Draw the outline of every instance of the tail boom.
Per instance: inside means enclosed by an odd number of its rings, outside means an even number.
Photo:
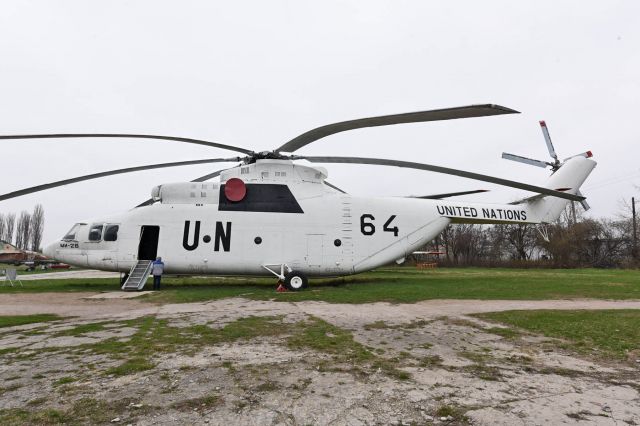
[[[570,201],[552,196],[539,195],[511,204],[470,203],[440,200],[432,200],[439,216],[449,218],[452,223],[467,223],[490,224],[521,223],[525,224],[550,223],[557,219]],[[566,161],[562,166],[549,177],[544,187],[555,190],[560,190],[572,194],[578,194],[581,186],[597,164],[594,160],[580,156],[577,156]]]

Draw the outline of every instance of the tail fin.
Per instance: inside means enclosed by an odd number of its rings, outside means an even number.
[[[576,194],[581,186],[598,163],[588,158],[581,156],[577,156],[568,160],[554,173],[549,178],[544,187],[556,190],[563,190],[567,193]],[[540,198],[536,197],[527,202],[529,209],[533,214],[533,216],[539,218],[540,222],[547,223],[553,222],[558,218],[569,202],[568,200],[550,196]]]

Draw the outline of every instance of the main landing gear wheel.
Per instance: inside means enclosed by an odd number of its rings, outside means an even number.
[[[293,271],[288,273],[285,277],[285,285],[288,290],[293,291],[298,291],[303,289],[308,286],[308,279],[306,275],[297,271]]]

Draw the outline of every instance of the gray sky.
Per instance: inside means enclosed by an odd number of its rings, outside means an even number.
[[[595,217],[611,216],[620,211],[620,200],[639,194],[633,184],[640,184],[640,45],[640,2],[634,1],[495,1],[439,2],[417,1],[251,1],[229,2],[195,1],[0,1],[0,134],[74,132],[152,133],[199,138],[261,150],[271,149],[311,128],[332,122],[369,116],[482,103],[497,103],[523,112],[518,115],[394,126],[354,131],[332,136],[300,150],[299,154],[354,155],[411,160],[453,167],[539,184],[547,177],[545,170],[499,159],[503,150],[544,160],[549,157],[537,121],[545,118],[560,158],[591,149],[599,165],[584,187]],[[106,140],[0,141],[1,168],[0,193],[74,176],[142,164],[227,156],[228,151],[163,141]],[[125,210],[148,198],[151,187],[161,183],[190,180],[218,168],[205,165],[136,173],[80,183],[0,203],[0,212],[31,210],[36,203],[43,203],[46,214],[45,242],[61,236],[75,221]],[[492,192],[466,198],[475,201],[503,202],[531,194],[463,179],[424,172],[372,166],[327,165],[331,182],[356,195],[408,195],[485,188]]]

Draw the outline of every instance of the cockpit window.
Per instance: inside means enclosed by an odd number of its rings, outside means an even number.
[[[119,228],[119,225],[106,225],[106,227],[104,233],[104,241],[116,241]]]
[[[62,239],[65,240],[77,240],[76,235],[77,232],[81,225],[80,223],[76,223],[65,235]]]
[[[103,225],[101,224],[92,224],[89,233],[89,241],[100,241],[102,238]]]

